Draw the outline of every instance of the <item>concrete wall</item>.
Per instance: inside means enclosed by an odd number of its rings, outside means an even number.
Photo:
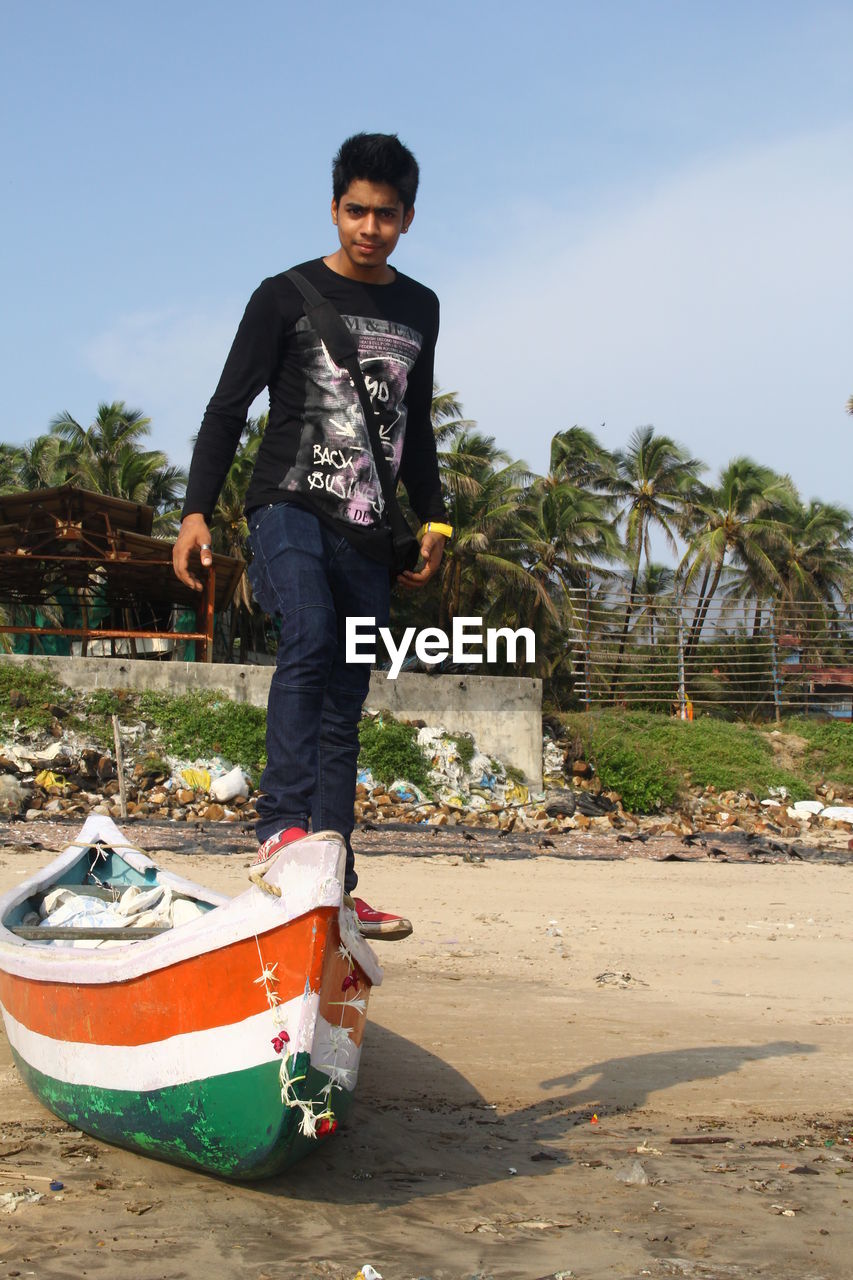
[[[453,733],[467,732],[473,735],[480,750],[522,770],[535,790],[542,787],[542,680],[532,678],[444,675],[429,675],[401,672],[396,680],[389,680],[383,673],[373,672],[366,707],[373,712],[387,708],[397,719],[422,720],[431,725],[441,725]]]
[[[403,673],[393,682],[382,672],[373,672],[366,707],[374,712],[387,708],[398,719],[421,720],[456,733],[469,732],[482,751],[522,770],[532,786],[538,789],[542,784],[541,739],[541,680],[509,677],[430,675]],[[112,689],[153,690],[177,694],[193,690],[220,690],[236,701],[265,708],[273,669],[267,666],[146,661],[142,659],[62,657],[38,658],[15,655],[0,655],[0,664],[45,664],[60,685],[79,690]]]

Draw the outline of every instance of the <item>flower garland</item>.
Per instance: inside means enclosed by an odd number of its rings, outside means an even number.
[[[331,1105],[333,1087],[351,1088],[354,1083],[354,1070],[339,1063],[338,1058],[342,1049],[350,1044],[351,1028],[343,1025],[347,1009],[353,1009],[361,1015],[366,1011],[366,998],[362,997],[354,959],[345,944],[341,942],[338,949],[340,957],[346,961],[349,971],[340,986],[345,999],[329,1003],[341,1009],[339,1025],[328,1027],[333,1061],[317,1064],[318,1069],[326,1073],[328,1078],[317,1098],[305,1099],[299,1096],[296,1086],[305,1081],[305,1074],[291,1075],[294,1055],[286,1051],[290,1040],[280,1008],[281,1002],[276,990],[278,983],[277,964],[265,965],[256,934],[261,973],[254,983],[263,987],[272,1015],[276,1033],[271,1042],[276,1053],[283,1056],[279,1074],[282,1101],[286,1107],[299,1109],[300,1113],[299,1130],[306,1137],[328,1136],[336,1131],[338,1123]],[[306,983],[305,1000],[310,995]]]

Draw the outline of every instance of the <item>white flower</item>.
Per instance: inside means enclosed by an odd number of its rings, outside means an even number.
[[[258,985],[271,983],[272,984],[278,984],[278,979],[275,972],[277,968],[277,962],[270,966],[265,966],[260,976],[254,980],[254,984]]]
[[[340,1026],[330,1026],[329,1031],[330,1041],[334,1049],[338,1049],[344,1046],[351,1044],[349,1038],[352,1032],[352,1028]]]
[[[354,998],[356,999],[330,1002],[331,1005],[340,1006],[346,1009],[353,1009],[362,1014],[366,1011],[366,1000],[363,998]]]
[[[316,1134],[316,1119],[309,1105],[301,1104],[302,1116],[299,1125],[300,1132],[305,1136],[313,1138]]]
[[[330,1080],[333,1084],[341,1086],[345,1088],[351,1088],[354,1082],[354,1073],[352,1069],[341,1067],[334,1063],[329,1064],[320,1064],[320,1069],[327,1072]]]

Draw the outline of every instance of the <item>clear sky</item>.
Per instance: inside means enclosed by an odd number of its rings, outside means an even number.
[[[423,174],[415,222],[393,262],[436,289],[443,303],[437,378],[500,445],[542,472],[553,432],[576,423],[590,427],[611,448],[624,445],[632,428],[650,422],[716,469],[744,452],[793,475],[803,494],[853,505],[853,421],[843,410],[853,390],[851,303],[853,296],[853,4],[778,0],[568,0],[507,6],[470,0],[413,5],[171,0],[134,5],[96,0],[3,0],[0,69],[2,152],[2,433],[5,442],[32,439],[61,409],[88,423],[99,400],[123,399],[153,417],[152,443],[183,464],[246,301],[260,279],[337,246],[329,218],[331,158],[342,138],[360,129],[396,131],[418,156]]]

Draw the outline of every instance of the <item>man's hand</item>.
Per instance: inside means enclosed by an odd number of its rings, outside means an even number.
[[[399,576],[396,581],[405,588],[414,589],[424,586],[438,571],[443,555],[446,539],[444,535],[436,532],[427,532],[421,542],[421,556],[424,562],[423,567],[419,570],[406,571]]]
[[[203,585],[189,570],[190,555],[198,548],[203,568],[208,568],[212,566],[211,532],[202,514],[188,514],[182,522],[178,537],[173,547],[173,567],[177,577],[185,584],[198,591],[202,590]]]

